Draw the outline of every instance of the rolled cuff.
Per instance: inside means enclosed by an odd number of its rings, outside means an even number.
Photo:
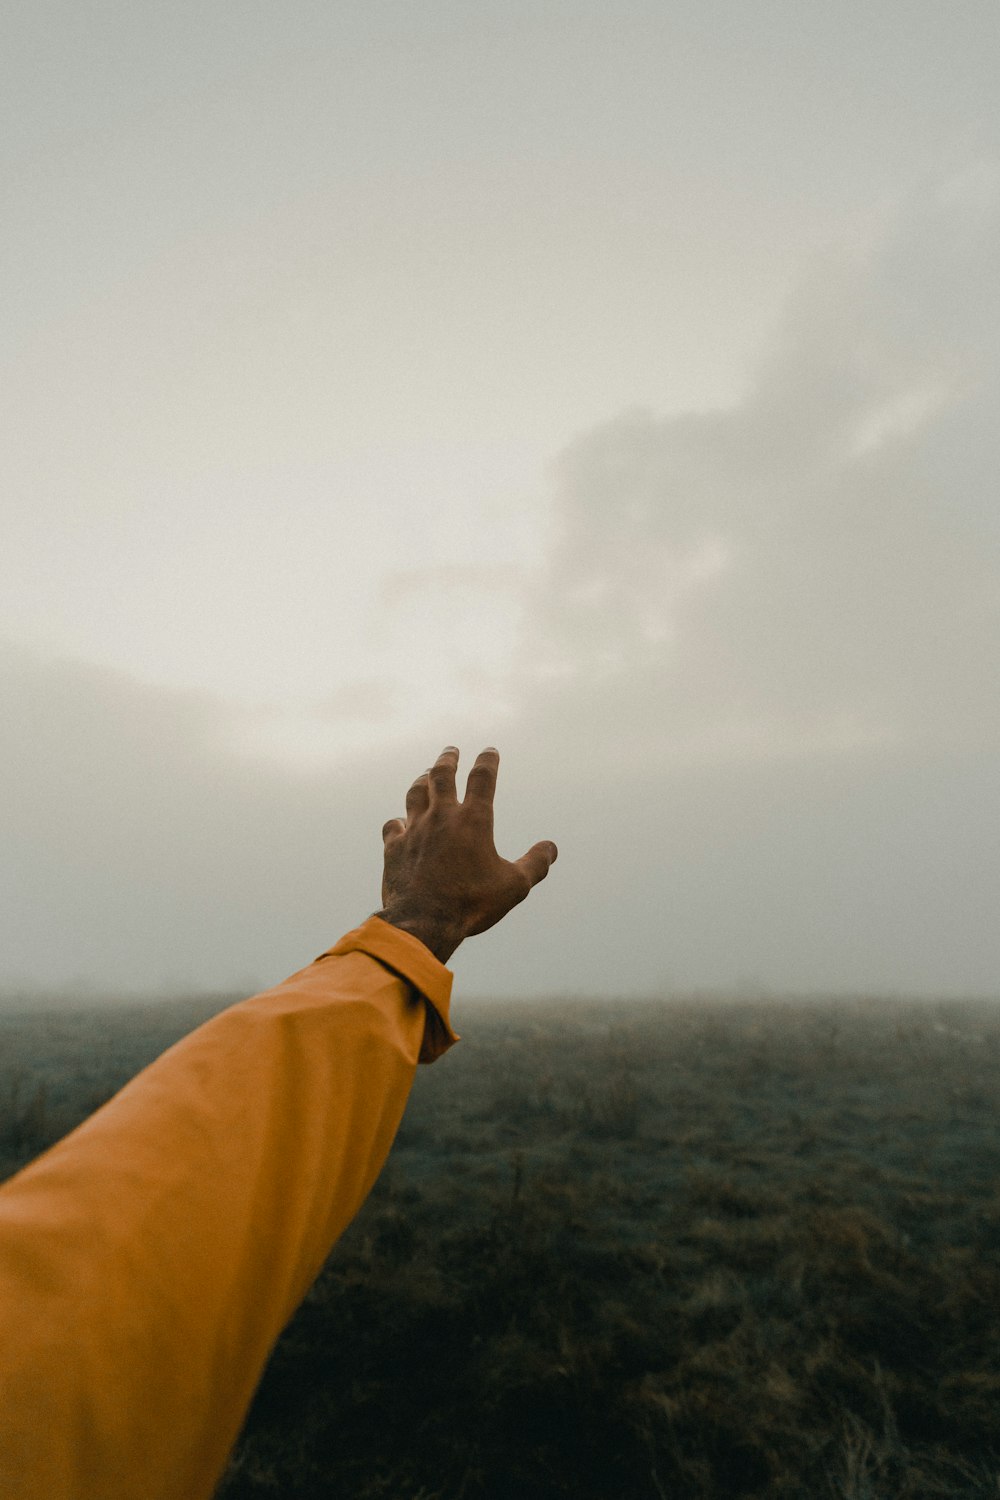
[[[450,1001],[453,975],[418,938],[374,916],[341,938],[333,947],[321,954],[317,960],[356,951],[364,952],[409,983],[427,1002],[427,1018],[418,1061],[423,1064],[433,1062],[461,1038],[450,1026]]]

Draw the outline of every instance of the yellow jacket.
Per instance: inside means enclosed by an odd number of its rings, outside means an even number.
[[[0,1497],[19,1500],[208,1500],[221,1476],[270,1351],[339,1236],[365,1199],[385,1160],[401,1118],[418,1061],[430,1063],[458,1039],[448,1023],[452,975],[420,941],[373,916],[309,966],[267,992],[228,1008],[173,1046],[71,1134],[0,1187]]]

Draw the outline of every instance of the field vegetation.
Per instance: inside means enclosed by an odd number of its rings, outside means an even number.
[[[973,1002],[705,1000],[459,1006],[463,1043],[418,1077],[401,1133],[379,1183],[275,1349],[218,1495],[222,1500],[543,1500],[729,1500],[733,1497],[886,1500],[1000,1496],[1000,1006]],[[11,1172],[76,1123],[167,1045],[218,1007],[221,1001],[0,1017],[0,1172]]]

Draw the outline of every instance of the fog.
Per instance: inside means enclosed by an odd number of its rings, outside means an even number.
[[[437,737],[406,741],[323,770],[293,769],[238,747],[243,713],[210,695],[164,691],[82,662],[47,659],[9,642],[4,651],[4,965],[7,981],[203,988],[280,977],[377,907],[380,822],[399,811],[407,783],[454,734],[467,757],[496,736],[504,758],[498,801],[498,846],[513,857],[537,837],[555,837],[562,855],[549,880],[503,928],[468,945],[454,961],[468,986],[484,992],[643,992],[691,986],[993,993],[998,988],[1000,531],[995,503],[998,316],[997,179],[977,165],[910,204],[870,254],[816,273],[798,292],[745,402],[725,411],[663,418],[632,410],[579,437],[554,464],[549,556],[529,576],[493,579],[519,611],[519,647],[497,692],[506,702],[487,722],[440,722]],[[408,580],[442,599],[462,575]],[[378,698],[358,692],[353,711],[379,722]]]
[[[478,749],[501,748],[496,842],[514,858],[538,838],[555,838],[561,857],[545,883],[497,930],[469,942],[452,962],[467,994],[651,994],[702,989],[989,995],[1000,993],[1000,161],[984,128],[944,130],[959,81],[927,94],[928,137],[889,189],[866,179],[851,234],[813,233],[775,283],[756,283],[739,337],[744,364],[738,381],[695,346],[725,336],[726,303],[684,327],[678,348],[651,279],[630,300],[642,374],[608,384],[599,344],[585,358],[593,384],[565,399],[549,425],[526,412],[542,398],[527,372],[524,408],[506,410],[503,440],[483,425],[428,451],[429,472],[455,482],[435,511],[418,472],[380,509],[316,479],[319,408],[280,406],[273,451],[242,418],[230,431],[233,453],[253,450],[252,503],[244,535],[239,498],[223,500],[206,552],[194,499],[221,472],[214,449],[187,488],[156,443],[141,455],[126,407],[107,430],[124,468],[77,467],[71,444],[50,460],[23,413],[42,406],[39,353],[14,407],[10,537],[0,670],[0,986],[9,997],[66,988],[100,997],[113,992],[249,991],[298,968],[379,906],[380,825],[401,812],[407,784],[450,741],[468,767]],[[365,399],[366,444],[399,442],[398,408],[372,385]],[[710,135],[692,151],[723,202],[738,197]],[[442,338],[456,339],[480,250],[457,273],[459,309],[440,303]],[[57,434],[80,418],[64,370],[45,414]],[[85,517],[127,513],[130,537],[119,567],[112,530]],[[149,474],[171,474],[179,499],[149,509]],[[572,237],[537,252],[571,276]],[[807,191],[793,152],[783,166],[789,203]],[[703,227],[706,263],[723,279],[711,215]],[[781,105],[788,120],[805,107],[785,73]],[[578,286],[575,316],[609,329]],[[516,298],[509,285],[493,311],[497,336]],[[418,450],[432,410],[408,413]],[[632,266],[642,230],[632,223],[621,252]],[[323,526],[344,537],[344,552],[318,545]],[[460,496],[465,459],[476,477],[467,504]],[[238,467],[226,473],[226,495],[239,496]]]

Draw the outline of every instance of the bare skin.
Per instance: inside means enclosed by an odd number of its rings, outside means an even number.
[[[389,820],[383,827],[384,854],[383,909],[375,915],[417,937],[444,963],[466,937],[483,932],[497,923],[545,877],[558,852],[552,841],[537,842],[517,861],[508,861],[499,856],[493,843],[493,804],[499,761],[495,747],[481,751],[468,775],[464,800],[458,801],[456,784],[459,750],[451,745],[441,752],[435,764],[413,782],[406,796],[406,817]]]

